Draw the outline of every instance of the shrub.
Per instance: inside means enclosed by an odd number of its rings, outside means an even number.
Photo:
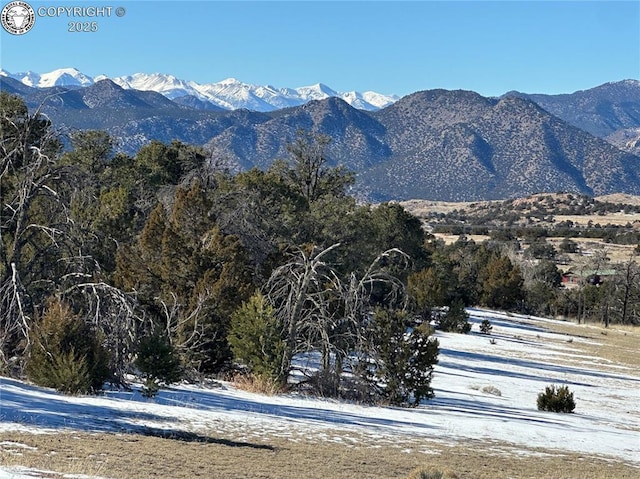
[[[488,385],[489,386],[485,386],[481,389],[484,393],[500,397],[502,394],[500,390],[494,386]]]
[[[138,352],[135,364],[144,376],[145,381],[142,393],[146,397],[154,397],[159,390],[161,384],[168,385],[179,380],[181,375],[181,369],[180,362],[168,338],[164,335],[158,333],[154,333],[142,339],[138,348]]]
[[[99,391],[109,376],[108,356],[100,341],[99,336],[90,325],[84,322],[79,316],[75,315],[67,304],[58,299],[51,299],[41,319],[34,327],[31,332],[32,347],[26,369],[27,377],[35,383],[41,386],[54,388],[63,393],[75,394]]]
[[[455,473],[447,470],[443,471],[433,467],[429,466],[425,467],[419,467],[411,471],[407,479],[457,479],[458,477]]]
[[[556,387],[554,384],[546,387],[544,392],[540,393],[537,398],[537,404],[538,410],[555,412],[572,413],[576,406],[572,392],[570,392],[567,386]]]
[[[492,328],[492,326],[489,320],[485,319],[481,322],[480,328],[480,332],[484,334],[491,334]]]

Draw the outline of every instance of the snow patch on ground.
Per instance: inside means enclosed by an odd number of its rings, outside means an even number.
[[[241,441],[266,435],[296,440],[307,438],[331,441],[349,446],[365,441],[373,447],[397,443],[409,451],[417,438],[451,444],[459,441],[478,440],[488,443],[499,442],[495,452],[501,454],[524,455],[571,452],[603,456],[640,466],[640,378],[636,371],[613,364],[603,369],[601,360],[578,352],[574,346],[580,342],[598,343],[593,340],[549,332],[546,327],[552,320],[471,309],[472,333],[467,335],[437,332],[441,352],[432,383],[437,397],[416,408],[375,407],[295,395],[265,396],[238,390],[228,383],[215,387],[184,384],[164,390],[153,400],[144,398],[137,387],[130,391],[107,391],[99,397],[70,397],[9,378],[0,378],[0,434],[12,431],[54,433],[65,430],[135,432],[156,431],[182,431],[211,436],[230,435]],[[536,396],[549,384],[567,385],[574,394],[577,406],[574,414],[557,414],[537,411]],[[42,472],[0,467],[0,479],[41,477]],[[490,336],[479,333],[479,323],[488,318],[494,327]],[[0,446],[18,451],[20,445],[5,440]]]

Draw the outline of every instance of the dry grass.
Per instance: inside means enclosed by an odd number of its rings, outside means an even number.
[[[404,479],[415,469],[422,466],[452,471],[461,479],[554,478],[573,479],[638,478],[639,469],[615,461],[574,454],[555,454],[549,451],[516,449],[506,444],[471,441],[451,446],[419,439],[406,439],[383,445],[371,443],[369,438],[347,444],[301,438],[294,440],[263,438],[255,442],[237,442],[230,438],[208,438],[202,437],[174,439],[138,435],[108,434],[80,434],[34,435],[23,433],[4,434],[3,440],[25,444],[36,449],[23,449],[20,456],[3,450],[0,455],[2,465],[21,465],[75,474],[83,473],[118,479],[214,477],[218,479],[258,478],[267,479],[331,478],[340,479],[372,478],[379,479]]]
[[[263,394],[271,396],[285,392],[282,385],[271,379],[249,374],[238,374],[233,377],[232,382],[235,388],[254,393]]]
[[[445,244],[449,245],[454,243],[460,239],[460,235],[447,234],[441,233],[435,233],[434,236],[438,239],[442,240]],[[490,236],[486,235],[474,235],[470,234],[468,235],[464,235],[468,240],[472,240],[477,243],[481,243],[485,241],[490,239]]]
[[[571,221],[575,224],[584,226],[589,224],[589,222],[603,226],[608,224],[613,225],[619,225],[623,226],[629,224],[640,222],[640,214],[611,213],[604,215],[555,215],[554,219],[556,223],[566,221]]]
[[[483,206],[487,206],[493,203],[500,203],[499,201],[495,202],[490,201],[470,202],[450,202],[431,200],[408,200],[399,202],[400,205],[408,211],[419,217],[425,217],[432,213],[449,213],[458,210],[463,210],[468,208],[472,205]]]
[[[500,390],[494,386],[490,385],[482,387],[481,391],[487,394],[488,394],[496,396],[502,396],[502,394]]]
[[[578,266],[589,261],[590,257],[595,251],[602,250],[606,253],[610,265],[625,263],[632,259],[638,262],[638,257],[635,251],[636,245],[630,245],[607,243],[601,239],[593,238],[571,238],[578,246],[580,250],[585,254],[568,254],[572,264]],[[564,238],[554,237],[546,240],[559,250],[559,246],[562,242]]]
[[[458,479],[457,475],[451,471],[443,471],[439,469],[429,465],[430,466],[421,466],[412,471],[411,472],[407,479]]]
[[[573,341],[571,347],[594,357],[605,360],[601,367],[606,368],[608,361],[640,371],[640,327],[635,326],[615,325],[605,328],[600,324],[577,324],[569,322],[550,323],[547,327],[552,331],[568,335],[592,340],[587,342]]]
[[[594,198],[597,200],[603,202],[618,203],[634,205],[640,205],[640,196],[631,195],[627,194],[619,193],[605,195]]]

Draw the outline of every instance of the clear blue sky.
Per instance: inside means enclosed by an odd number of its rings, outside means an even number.
[[[533,93],[563,93],[592,87],[606,82],[631,78],[640,80],[640,1],[631,1],[353,1],[226,2],[212,1],[55,1],[39,2],[27,0],[35,10],[42,6],[113,6],[111,18],[36,17],[35,27],[25,35],[15,37],[2,30],[0,67],[13,73],[30,70],[41,73],[64,67],[75,67],[90,76],[105,74],[112,77],[136,73],[169,73],[183,79],[209,83],[232,77],[248,83],[293,87],[322,82],[339,91],[369,90],[402,95],[430,88],[469,89],[489,96],[517,90]],[[69,21],[97,21],[98,32],[76,33],[67,32]],[[119,5],[127,10],[123,17],[117,17],[114,12]]]

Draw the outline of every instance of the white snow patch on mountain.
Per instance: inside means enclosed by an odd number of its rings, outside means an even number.
[[[12,74],[3,70],[2,72],[3,76],[7,76],[18,80],[28,86],[40,88],[44,88],[56,86],[65,86],[82,87],[89,86],[94,83],[94,79],[84,74],[75,68],[61,68],[42,74],[30,71],[22,73]]]
[[[269,111],[301,105],[313,100],[320,100],[332,97],[340,98],[356,108],[367,110],[376,110],[392,104],[400,98],[395,95],[386,95],[369,91],[361,93],[355,91],[347,92],[338,92],[321,83],[295,88],[279,88],[269,85],[264,86],[245,83],[231,77],[218,82],[205,84],[179,79],[172,75],[159,73],[140,73],[112,78],[102,75],[92,78],[73,68],[64,68],[43,74],[31,72],[12,74],[4,70],[0,71],[0,75],[14,78],[29,86],[41,88],[57,86],[85,87],[97,81],[108,78],[123,88],[158,92],[171,99],[189,95],[210,102],[223,108],[231,110],[244,108],[256,111]]]

